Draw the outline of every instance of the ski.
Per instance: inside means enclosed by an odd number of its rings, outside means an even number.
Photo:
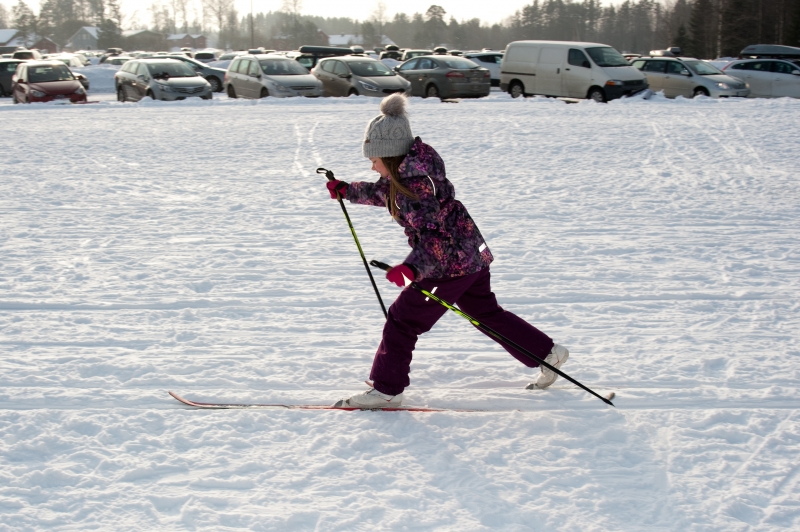
[[[194,401],[184,398],[169,390],[168,394],[184,405],[199,409],[215,410],[236,409],[269,410],[317,410],[364,411],[375,410],[393,412],[414,412],[425,413],[448,412],[496,412],[499,410],[481,409],[441,408],[408,406],[392,407],[377,409],[363,409],[358,407],[344,406],[304,404],[256,403],[215,403]],[[610,400],[615,397],[615,393],[611,392],[605,397]],[[516,411],[510,409],[505,411]]]
[[[213,403],[192,401],[184,398],[175,393],[170,390],[169,394],[178,401],[188,406],[201,409],[217,410],[228,409],[291,410],[330,410],[351,411],[376,410],[393,412],[398,411],[430,413],[441,412],[489,412],[489,410],[445,408],[438,408],[407,406],[392,407],[379,409],[365,409],[349,406],[318,405],[308,404],[281,404],[277,403],[273,404],[251,403]]]

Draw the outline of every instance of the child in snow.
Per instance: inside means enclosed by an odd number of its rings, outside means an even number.
[[[557,369],[569,358],[567,349],[553,342],[549,337],[517,316],[500,308],[491,289],[489,266],[493,258],[476,225],[461,202],[456,201],[454,187],[446,177],[444,163],[434,149],[413,136],[405,110],[406,99],[401,93],[384,98],[380,106],[381,114],[367,125],[362,151],[380,177],[375,183],[332,181],[327,183],[331,198],[336,199],[338,193],[353,203],[383,207],[404,229],[412,250],[403,263],[392,268],[385,277],[402,288],[407,277],[448,302],[455,303],[466,313],[517,343]],[[404,389],[408,386],[412,353],[419,335],[431,329],[448,309],[412,289],[405,289],[390,307],[381,342],[374,359],[367,391],[350,397],[344,404],[362,408],[396,407],[402,404]],[[556,380],[557,374],[542,366],[536,381],[528,385],[526,389],[545,389]],[[512,348],[503,346],[511,355],[528,367],[538,367],[538,363]]]

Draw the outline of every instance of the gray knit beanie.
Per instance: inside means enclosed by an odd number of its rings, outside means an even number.
[[[382,114],[373,119],[366,128],[363,146],[363,155],[368,158],[373,157],[388,157],[406,155],[414,143],[414,139],[405,110],[406,98],[403,93],[395,93],[383,99],[380,106],[380,110]]]

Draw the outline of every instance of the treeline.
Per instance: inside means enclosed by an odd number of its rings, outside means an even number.
[[[119,6],[119,0],[44,0],[37,15],[23,0],[19,0],[10,10],[0,4],[0,27],[14,27],[27,36],[46,36],[63,46],[80,27],[86,25],[99,26],[102,39],[101,47],[124,44],[121,29],[148,29],[162,33],[202,33],[216,41],[219,48],[240,49],[253,45],[294,49],[303,44],[326,44],[324,35],[353,34],[367,47],[379,46],[382,34],[404,47],[426,48],[441,45],[464,50],[486,48],[503,49],[509,41],[525,39],[576,40],[606,43],[622,51],[641,53],[669,46],[681,46],[686,54],[706,58],[737,55],[748,44],[782,44],[800,47],[800,0],[630,0],[618,5],[604,5],[602,0],[535,0],[512,14],[502,23],[487,25],[478,19],[458,20],[438,5],[431,5],[425,13],[398,13],[388,18],[385,4],[378,2],[375,9],[362,19],[318,17],[302,13],[302,0],[285,0],[280,11],[255,14],[251,22],[249,14],[236,11],[233,0],[172,0],[167,3],[153,3],[148,11],[150,21],[135,20],[127,21]]]
[[[9,10],[0,4],[0,26],[4,28],[13,28],[18,30],[18,37],[22,40],[31,43],[42,37],[50,38],[62,48],[82,26],[98,26],[99,47],[114,46],[119,39],[123,15],[118,0],[44,0],[40,5],[39,13],[35,13],[27,3],[21,0]]]

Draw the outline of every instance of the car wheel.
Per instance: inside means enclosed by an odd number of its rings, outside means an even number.
[[[524,87],[521,82],[515,81],[510,84],[508,91],[512,98],[517,98],[524,95]]]
[[[234,87],[232,85],[228,85],[227,94],[229,98],[236,99],[237,97]]]
[[[603,103],[607,101],[606,100],[604,92],[601,88],[594,87],[589,90],[588,96],[587,94],[587,99],[593,100],[599,103]]]
[[[6,93],[1,84],[0,87],[0,97],[6,97]]]
[[[117,101],[121,102],[125,102],[126,101],[125,98],[124,93],[122,88],[118,88],[117,91]]]
[[[426,98],[434,98],[439,97],[439,93],[438,89],[435,85],[431,84],[426,88],[425,95]]]
[[[153,92],[149,90],[148,89],[145,96],[150,98],[153,100],[155,100],[155,97]]]
[[[699,87],[694,90],[693,94],[693,98],[695,98],[699,96],[709,96],[709,93],[705,88]]]
[[[222,85],[220,81],[217,77],[213,76],[210,76],[207,80],[211,86],[212,93],[213,92],[221,92],[223,89]]]
[[[352,96],[357,96],[359,95],[357,91],[356,90],[351,88],[349,91],[347,96],[349,97]]]
[[[265,98],[269,96],[269,92],[268,91],[266,88],[262,88],[260,94],[260,98]]]

